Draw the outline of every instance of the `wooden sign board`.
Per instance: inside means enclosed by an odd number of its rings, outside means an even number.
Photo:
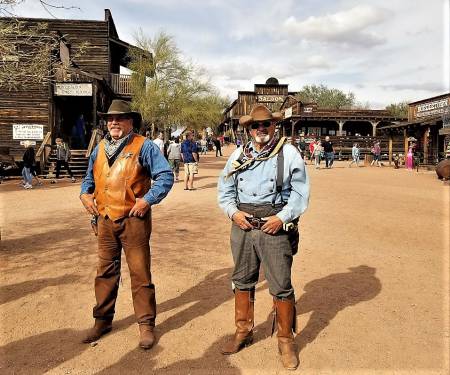
[[[269,103],[281,103],[284,101],[285,97],[286,96],[280,95],[257,95],[257,100],[258,102]]]
[[[413,110],[413,118],[415,119],[422,118],[444,114],[448,109],[450,105],[450,98],[448,97],[446,98],[440,99],[414,105]]]
[[[43,140],[43,131],[44,125],[32,124],[13,124],[13,140]]]
[[[92,83],[56,83],[55,88],[54,95],[57,96],[92,96]]]

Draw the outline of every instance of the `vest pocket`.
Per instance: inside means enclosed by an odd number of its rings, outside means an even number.
[[[129,197],[132,198],[133,201],[136,202],[136,197],[134,192],[130,186],[128,185],[126,185],[126,190],[128,194]]]

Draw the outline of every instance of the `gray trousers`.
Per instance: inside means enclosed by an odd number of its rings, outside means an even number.
[[[236,288],[241,290],[254,289],[258,281],[261,264],[268,284],[270,294],[275,297],[281,299],[292,297],[295,293],[291,283],[291,270],[293,259],[292,247],[287,232],[281,231],[275,235],[269,235],[260,230],[255,230],[245,231],[241,229],[233,222],[231,232],[231,249],[235,266],[232,276],[232,280]],[[273,211],[254,216],[261,217],[273,215]],[[239,207],[243,211],[255,214],[245,207]]]

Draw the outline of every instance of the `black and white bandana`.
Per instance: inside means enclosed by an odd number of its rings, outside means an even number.
[[[104,138],[105,142],[104,149],[108,160],[114,159],[117,155],[122,149],[125,144],[126,144],[132,133],[131,131],[131,133],[124,137],[117,140],[114,140],[111,136],[109,132]]]

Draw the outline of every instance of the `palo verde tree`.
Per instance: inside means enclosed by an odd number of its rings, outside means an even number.
[[[133,107],[141,113],[145,122],[152,125],[153,136],[155,126],[161,130],[168,129],[174,125],[184,125],[197,129],[208,126],[213,126],[219,122],[226,102],[202,76],[202,72],[184,59],[176,45],[173,37],[163,32],[159,32],[154,38],[146,37],[141,30],[136,36],[136,45],[142,50],[146,51],[148,55],[144,55],[138,50],[132,50],[130,68],[133,72],[132,77]]]

